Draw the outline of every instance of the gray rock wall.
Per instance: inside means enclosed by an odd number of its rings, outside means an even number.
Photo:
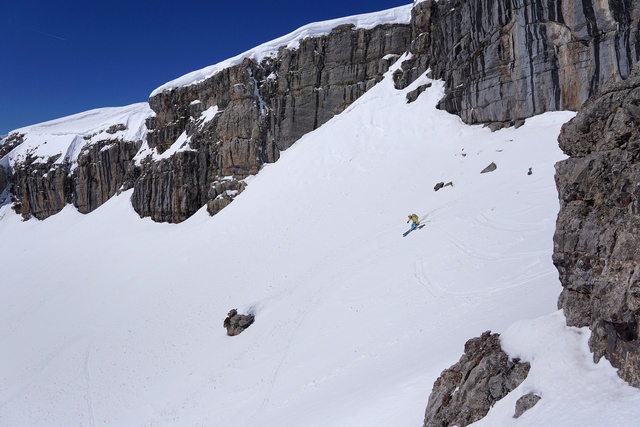
[[[397,87],[405,87],[430,68],[433,77],[446,81],[445,95],[438,107],[459,115],[468,123],[485,123],[495,129],[515,124],[535,114],[555,110],[577,110],[586,99],[597,94],[606,81],[625,79],[640,55],[640,2],[589,0],[577,2],[569,0],[425,0],[414,7],[410,25],[383,25],[367,30],[342,25],[326,36],[303,39],[297,49],[284,48],[259,63],[249,58],[197,84],[162,92],[148,99],[155,116],[147,120],[149,146],[163,154],[182,136],[189,146],[166,160],[147,160],[134,169],[130,164],[131,147],[120,147],[103,155],[95,151],[68,184],[62,178],[49,182],[49,176],[14,183],[11,187],[29,213],[43,218],[59,210],[58,201],[71,200],[82,212],[90,212],[121,188],[133,188],[132,206],[141,215],[159,221],[180,222],[205,205],[213,215],[244,189],[243,179],[258,172],[263,164],[278,160],[281,151],[343,110],[377,82],[395,59],[408,50],[414,54],[394,76]],[[204,122],[202,113],[212,107],[219,108],[214,120]],[[47,189],[46,204],[38,195],[47,185],[66,185]],[[8,176],[27,180],[25,171]],[[9,148],[5,141],[0,150]]]
[[[78,158],[76,167],[71,173],[71,199],[80,213],[89,213],[100,206],[119,191],[131,188],[136,177],[137,173],[133,160],[142,143],[141,141],[106,140],[92,145],[82,150]]]
[[[211,215],[219,210],[244,188],[241,180],[258,172],[262,164],[277,161],[281,151],[288,148],[303,135],[317,128],[342,111],[380,80],[396,57],[405,52],[411,40],[410,25],[382,25],[369,30],[357,29],[350,25],[342,25],[326,36],[303,39],[297,49],[281,48],[275,57],[267,57],[259,63],[247,58],[240,64],[224,70],[200,83],[163,92],[148,100],[156,116],[148,121],[150,146],[164,153],[183,133],[189,137],[191,151],[184,151],[164,160],[146,162],[134,187],[132,202],[135,210],[142,216],[148,216],[157,221],[180,222],[206,204]],[[202,123],[201,113],[215,105],[219,112],[212,121]],[[221,181],[228,189],[220,190]]]
[[[73,203],[83,213],[91,212],[119,191],[133,188],[132,205],[141,216],[167,222],[181,222],[204,206],[213,215],[230,203],[244,188],[243,179],[258,172],[263,164],[276,161],[281,153],[306,133],[315,129],[343,110],[381,79],[383,74],[399,55],[405,52],[411,38],[410,25],[381,25],[370,30],[356,29],[350,25],[342,25],[326,36],[303,39],[297,49],[281,48],[275,56],[266,58],[259,63],[249,58],[220,72],[200,83],[163,92],[149,99],[149,104],[156,114],[147,120],[147,144],[158,153],[164,153],[182,136],[185,142],[182,150],[162,160],[147,159],[135,165],[133,159],[143,142],[108,139],[92,143],[82,151],[76,164],[55,164],[55,159],[32,159],[14,164],[9,172],[10,190],[16,200],[15,209],[26,218],[33,216],[43,219],[58,212],[68,203]],[[0,159],[23,141],[24,135],[13,133],[0,145]],[[214,106],[219,110],[212,120],[205,120],[202,113]],[[116,125],[106,133],[113,133],[125,129],[126,125]]]
[[[640,68],[636,68],[632,76],[625,81],[605,88],[599,96],[587,102],[575,118],[563,127],[559,140],[560,146],[570,158],[556,165],[556,180],[561,204],[554,237],[553,260],[559,272],[563,288],[557,305],[564,310],[569,326],[588,326],[592,332],[589,344],[597,362],[604,355],[619,371],[619,375],[633,386],[640,387],[640,108]]]
[[[12,174],[10,191],[19,200],[14,206],[14,210],[26,219],[32,216],[42,220],[61,211],[70,201],[70,190],[69,165],[65,163],[55,163],[59,156],[49,158],[46,162],[41,162],[32,157],[28,157]]]
[[[0,164],[0,195],[5,190],[7,183],[7,176],[4,167],[3,168]]]
[[[640,23],[640,3],[632,0],[609,2],[598,0],[490,0],[476,1],[456,0],[440,1],[426,0],[414,10],[413,26],[416,33],[411,49],[417,56],[405,66],[405,76],[398,76],[398,85],[404,86],[427,68],[431,68],[434,78],[446,80],[446,93],[439,107],[459,116],[467,123],[487,123],[497,128],[547,111],[564,110],[578,110],[585,100],[598,93],[605,82],[627,78],[640,53],[640,39],[637,34]]]
[[[32,216],[42,220],[61,211],[68,204],[73,203],[81,213],[88,213],[96,209],[119,191],[131,188],[138,172],[132,160],[143,142],[118,140],[104,140],[83,148],[78,157],[77,163],[73,165],[66,161],[56,163],[61,155],[43,159],[31,157],[14,165],[9,181],[9,190],[16,200],[14,210],[26,219]]]

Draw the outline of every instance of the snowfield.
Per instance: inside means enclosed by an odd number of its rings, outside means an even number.
[[[406,93],[429,81],[424,76],[404,91],[394,90],[390,70],[385,79],[332,121],[299,140],[277,163],[266,166],[233,203],[213,218],[204,209],[182,224],[170,225],[139,218],[130,205],[126,191],[86,217],[69,207],[49,219],[23,221],[6,206],[0,209],[1,256],[3,267],[0,298],[0,426],[110,426],[413,427],[422,425],[427,399],[436,377],[461,357],[465,341],[487,330],[501,333],[507,352],[532,363],[530,376],[476,425],[491,426],[633,426],[640,417],[640,391],[626,385],[605,360],[595,365],[587,349],[588,329],[567,328],[555,305],[561,287],[550,257],[558,203],[554,180],[554,163],[564,158],[555,141],[561,127],[574,113],[550,113],[529,119],[522,128],[497,131],[462,124],[459,118],[434,108],[442,93],[442,82],[436,82],[413,103],[407,104]],[[256,322],[238,337],[227,337],[222,322],[232,308],[256,315]],[[543,399],[520,419],[512,419],[516,399],[533,390]],[[427,226],[402,238],[409,213],[416,213]],[[493,173],[479,174],[493,161],[498,167]],[[432,188],[439,182],[454,183],[436,192]]]

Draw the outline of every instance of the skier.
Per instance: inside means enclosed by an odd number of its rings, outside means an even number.
[[[416,214],[410,214],[412,215],[408,215],[408,219],[407,223],[412,222],[411,226],[411,230],[414,230],[420,223],[419,219]]]

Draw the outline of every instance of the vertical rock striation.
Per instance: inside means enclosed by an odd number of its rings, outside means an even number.
[[[43,219],[58,212],[68,203],[73,203],[83,213],[91,212],[119,191],[133,188],[132,205],[139,214],[157,221],[181,222],[205,205],[212,215],[230,203],[245,187],[244,179],[257,173],[263,164],[276,161],[280,154],[303,135],[317,128],[344,109],[379,81],[392,63],[405,51],[412,37],[409,24],[382,24],[370,29],[359,29],[350,24],[336,27],[327,35],[301,39],[297,48],[282,47],[275,53],[260,60],[247,58],[196,84],[176,88],[156,94],[148,100],[153,113],[146,120],[146,140],[120,138],[122,134],[130,135],[125,124],[120,123],[91,135],[82,130],[67,133],[75,140],[69,142],[68,153],[40,155],[37,147],[29,147],[19,160],[6,161],[12,150],[24,141],[25,136],[14,132],[0,144],[0,158],[4,158],[11,192],[17,201],[15,207],[24,217],[34,216]],[[69,158],[78,148],[83,147],[77,158]],[[134,107],[131,114],[140,114],[141,108]]]
[[[0,164],[7,176],[7,190],[14,204],[14,210],[25,218],[33,217],[44,219],[59,212],[68,204],[74,204],[81,213],[88,213],[99,207],[118,192],[132,187],[139,172],[135,158],[145,138],[144,118],[152,113],[146,104],[136,104],[131,106],[94,110],[22,129],[9,135],[0,146]]]
[[[569,0],[489,0],[477,1],[455,0],[442,1],[426,0],[415,6],[412,24],[415,32],[411,48],[415,58],[405,66],[405,75],[398,76],[398,85],[403,86],[414,79],[416,75],[430,67],[433,77],[446,81],[446,93],[438,107],[460,116],[467,123],[486,123],[498,128],[547,111],[562,110],[578,110],[584,101],[597,93],[605,82],[627,78],[640,53],[640,39],[637,34],[640,24],[640,3],[630,0],[611,2],[596,0],[575,1]]]
[[[520,124],[528,117],[551,110],[578,110],[585,100],[599,93],[605,81],[626,79],[640,54],[640,1],[567,0],[425,0],[415,4],[409,24],[382,24],[367,30],[347,24],[336,27],[327,35],[301,39],[297,48],[283,46],[276,52],[259,60],[251,56],[199,82],[154,94],[148,102],[155,115],[147,119],[148,138],[140,143],[136,139],[85,152],[79,163],[65,166],[70,177],[63,179],[60,171],[39,170],[38,162],[24,162],[24,171],[5,171],[23,214],[46,218],[70,201],[82,212],[90,212],[121,188],[133,188],[132,205],[140,215],[158,221],[181,222],[204,206],[214,215],[245,188],[244,179],[257,173],[264,164],[273,162],[300,137],[327,122],[378,82],[394,61],[408,51],[412,54],[393,76],[397,87],[405,87],[429,69],[433,78],[445,80],[445,94],[438,107],[460,116],[467,123],[483,123],[495,128]],[[13,144],[20,144],[20,135],[10,135],[0,147],[0,159]],[[132,162],[136,145],[147,151],[135,155],[137,160],[149,154],[143,162]],[[409,102],[420,94],[420,88],[410,95]]]
[[[563,289],[557,305],[564,310],[569,326],[588,326],[592,332],[589,344],[596,361],[604,356],[617,368],[620,376],[636,388],[640,386],[640,71],[639,65],[627,80],[605,88],[599,96],[587,102],[575,118],[565,125],[559,138],[560,147],[570,157],[556,165],[556,180],[560,201],[560,210],[555,231],[553,260],[559,272]]]
[[[148,216],[157,221],[180,222],[205,205],[212,215],[231,201],[244,188],[243,179],[258,172],[262,164],[277,161],[281,151],[288,148],[303,135],[315,129],[343,110],[380,80],[393,61],[405,51],[411,37],[410,25],[388,24],[366,30],[347,25],[336,27],[327,36],[304,38],[297,49],[280,48],[277,54],[257,62],[249,57],[237,65],[225,69],[199,83],[162,92],[150,98],[149,103],[156,115],[148,121],[150,147],[162,153],[179,143],[185,149],[165,159],[145,161],[140,178],[135,182],[132,202],[135,210],[142,216]]]
[[[86,147],[80,152],[74,170],[70,173],[71,185],[71,199],[80,213],[88,213],[99,207],[118,192],[131,188],[138,173],[133,159],[142,145],[142,141],[128,141],[120,139],[116,140],[104,140]]]
[[[68,174],[69,165],[65,162],[57,163],[59,156],[50,157],[43,162],[32,156],[28,156],[14,172],[11,178],[11,192],[19,201],[14,204],[14,210],[25,218],[32,216],[42,220],[61,211],[70,201],[70,180]]]

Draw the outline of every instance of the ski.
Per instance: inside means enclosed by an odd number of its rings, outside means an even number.
[[[403,237],[405,237],[412,231],[423,228],[426,225],[424,224],[420,224],[420,225],[414,228],[412,228],[407,231],[403,233]]]

